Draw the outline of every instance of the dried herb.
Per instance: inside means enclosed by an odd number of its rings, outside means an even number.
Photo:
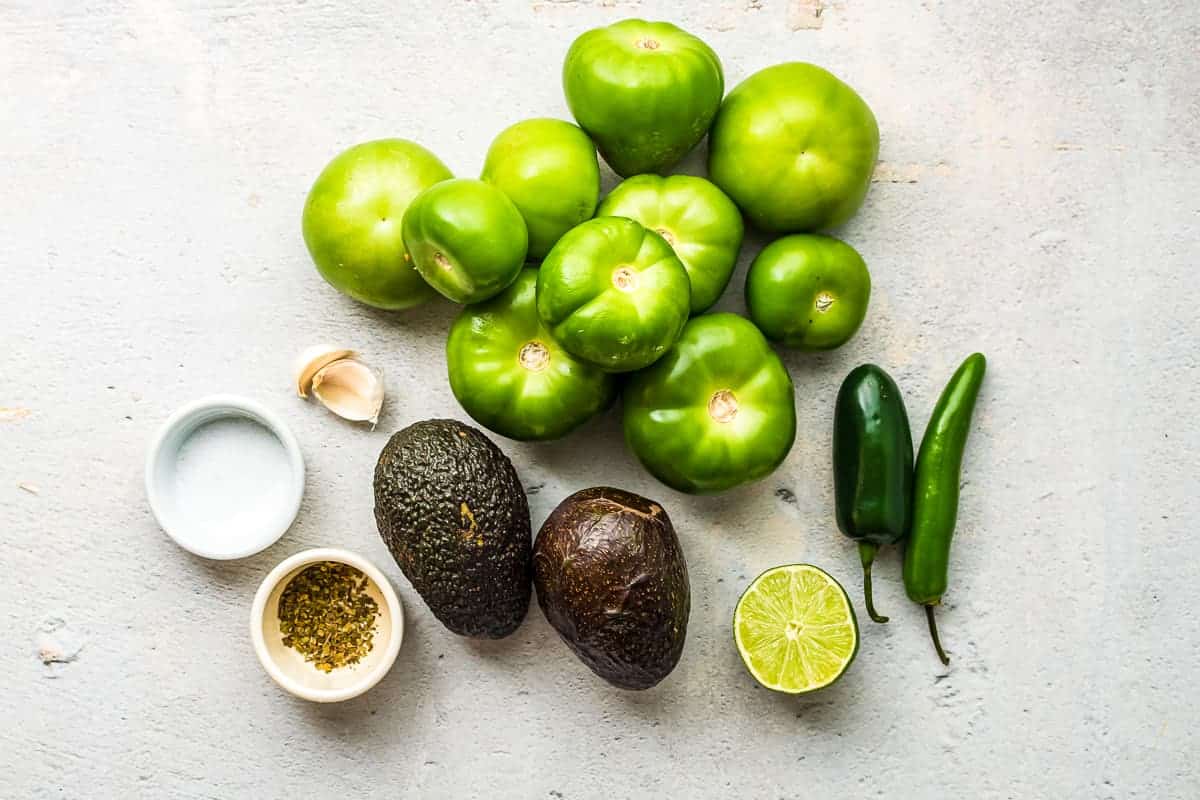
[[[296,650],[318,669],[324,672],[357,663],[371,651],[379,611],[377,603],[367,592],[368,579],[362,572],[349,565],[335,562],[320,562],[304,569],[287,584],[281,596],[278,611],[283,644]]]

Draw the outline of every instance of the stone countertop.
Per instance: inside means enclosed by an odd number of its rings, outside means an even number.
[[[969,798],[1196,798],[1200,561],[1190,549],[1197,531],[1200,190],[1200,6],[1193,2],[902,2],[566,0],[382,3],[8,0],[0,3],[0,165],[5,366],[0,398],[0,619],[3,623],[0,770],[10,797]],[[720,497],[682,497],[646,476],[623,446],[617,412],[554,445],[503,443],[529,490],[535,527],[572,490],[612,483],[661,501],[679,529],[692,576],[693,612],[682,663],[659,688],[634,695],[603,685],[560,643],[535,606],[518,634],[499,642],[467,642],[440,628],[403,578],[375,532],[369,476],[377,453],[392,430],[430,415],[465,418],[445,383],[443,340],[455,309],[442,302],[405,314],[378,313],[337,295],[313,271],[298,230],[303,197],[317,172],[337,151],[362,140],[398,135],[427,144],[460,175],[476,175],[491,137],[527,116],[568,116],[557,73],[569,42],[583,30],[632,15],[670,19],[706,39],[724,60],[728,85],[780,60],[813,60],[845,78],[872,105],[882,128],[881,160],[864,210],[840,233],[865,255],[875,284],[868,320],[852,343],[828,355],[783,354],[797,384],[798,444],[770,479]],[[891,625],[863,624],[860,657],[836,687],[799,700],[760,690],[743,669],[729,636],[732,608],[747,582],[770,565],[808,560],[856,588],[858,557],[833,524],[829,454],[833,397],[845,372],[867,359],[885,366],[903,386],[917,436],[954,366],[972,349],[986,351],[991,365],[969,443],[950,590],[938,619],[954,661],[944,670],[932,654],[920,608],[905,600],[894,549],[876,563],[876,596]],[[310,469],[301,518],[276,546],[243,562],[213,563],[186,555],[155,527],[141,486],[144,448],[155,428],[181,403],[216,390],[248,394],[281,411],[301,441]],[[407,604],[409,632],[394,671],[368,695],[330,708],[287,697],[256,664],[246,630],[250,597],[268,569],[289,554],[317,545],[346,546],[383,566]],[[292,396],[290,362],[303,346],[326,341],[354,346],[385,371],[391,392],[378,430],[353,427]],[[721,309],[741,311],[744,269],[765,240],[751,235]],[[695,152],[680,169],[701,173],[704,154]]]

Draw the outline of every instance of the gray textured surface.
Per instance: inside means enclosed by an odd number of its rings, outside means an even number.
[[[1200,576],[1197,556],[1197,254],[1200,250],[1200,10],[1194,2],[828,2],[730,1],[702,4],[570,0],[352,5],[332,2],[0,2],[0,195],[4,378],[0,393],[0,621],[2,795],[18,797],[597,797],[1196,798]],[[872,103],[884,134],[878,180],[862,213],[843,232],[871,264],[876,288],[865,329],[841,352],[815,358],[787,355],[798,388],[799,440],[784,468],[766,482],[720,498],[683,498],[653,483],[624,451],[615,414],[554,446],[506,445],[529,488],[536,525],[567,492],[611,482],[663,501],[681,533],[692,573],[695,611],[680,668],[655,691],[630,695],[603,686],[559,643],[537,609],[509,641],[468,643],[440,629],[407,586],[373,530],[369,473],[388,432],[419,417],[460,414],[443,377],[448,304],[394,316],[341,299],[311,269],[298,229],[303,196],[322,164],[345,145],[394,134],[428,144],[460,174],[476,174],[491,136],[519,117],[567,114],[556,75],[566,46],[583,29],[633,14],[673,19],[706,38],[723,57],[730,85],[771,62],[811,59],[840,73]],[[831,521],[830,405],[841,376],[862,359],[886,364],[904,387],[917,432],[958,359],[978,347],[992,364],[965,465],[965,498],[942,629],[955,660],[943,671],[933,658],[918,609],[904,599],[894,552],[879,563],[877,593],[893,624],[864,626],[860,657],[840,685],[805,700],[783,698],[754,687],[730,643],[729,618],[741,587],[766,566],[807,559],[856,584],[856,556]],[[143,448],[154,428],[180,403],[217,389],[251,394],[284,413],[303,444],[311,471],[301,519],[275,548],[238,564],[209,564],[180,552],[152,524],[140,485]],[[256,582],[282,557],[313,545],[343,545],[376,560],[396,581],[409,611],[409,634],[396,668],[375,691],[338,707],[311,706],[282,694],[255,663],[245,621]],[[379,431],[355,429],[290,396],[289,361],[302,346],[325,340],[357,346],[386,371],[393,392]],[[43,665],[38,648],[83,645],[68,663]],[[734,286],[762,241],[749,241]],[[742,308],[736,287],[721,307]]]

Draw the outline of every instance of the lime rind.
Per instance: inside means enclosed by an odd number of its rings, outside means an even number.
[[[859,638],[856,618],[847,593],[833,577],[813,565],[796,564],[770,568],[754,580],[739,599],[733,621],[735,643],[748,671],[763,687],[790,694],[801,694],[817,690],[836,682],[851,664],[858,650]]]

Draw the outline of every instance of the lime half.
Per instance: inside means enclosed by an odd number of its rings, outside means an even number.
[[[806,563],[776,567],[766,571],[753,581],[739,599],[734,616],[734,637],[740,654],[750,674],[766,688],[791,694],[807,693],[832,684],[845,672],[857,653],[859,640],[856,618],[848,596],[840,584],[821,569]]]

